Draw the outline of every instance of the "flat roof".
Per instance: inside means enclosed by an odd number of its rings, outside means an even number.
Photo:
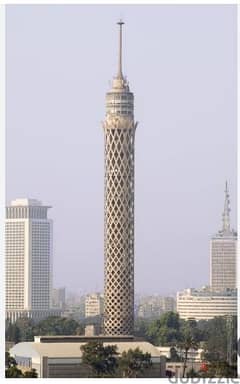
[[[120,335],[116,336],[100,335],[91,336],[81,335],[55,335],[53,336],[35,336],[34,339],[35,342],[47,343],[51,343],[72,342],[79,342],[100,341],[104,341],[108,342],[115,341],[131,341],[136,340],[134,336],[130,335]]]
[[[49,342],[21,342],[13,346],[10,350],[10,354],[12,355],[35,358],[45,356],[51,358],[67,358],[82,357],[82,352],[80,347],[87,342],[55,342],[57,343]],[[160,357],[161,353],[155,346],[148,342],[144,341],[121,341],[103,342],[104,346],[109,345],[117,345],[117,350],[120,354],[124,351],[131,349],[139,348],[143,353],[150,353],[152,357]]]

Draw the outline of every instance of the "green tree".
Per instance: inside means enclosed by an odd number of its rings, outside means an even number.
[[[128,378],[135,378],[142,375],[144,371],[150,367],[151,365],[151,356],[148,352],[144,354],[139,348],[134,349],[136,350],[129,349],[126,353],[126,351],[124,351],[119,359],[119,370],[123,377]]]
[[[134,324],[134,335],[138,337],[142,337],[146,339],[148,339],[148,335],[147,334],[149,325],[149,321],[145,320],[146,319],[142,319],[136,318]]]
[[[22,378],[23,376],[22,372],[21,370],[17,368],[17,364],[15,359],[11,356],[10,356],[9,352],[5,352],[5,377],[8,378]]]
[[[76,321],[75,320],[62,317],[55,317],[53,316],[39,322],[34,328],[34,334],[37,335],[68,335],[72,335],[76,334],[79,330],[80,324]]]
[[[15,359],[11,356],[9,352],[5,352],[5,368],[9,368],[13,366],[16,366],[17,364]]]
[[[6,341],[10,341],[16,343],[18,343],[20,340],[20,331],[16,324],[7,323],[5,329],[5,339]]]
[[[160,316],[160,318],[152,322],[149,326],[147,332],[149,339],[152,343],[156,345],[169,346],[175,345],[180,339],[180,327],[181,323],[178,314],[174,312],[166,312]]]
[[[16,326],[19,330],[19,341],[33,341],[34,339],[34,334],[33,329],[34,325],[33,320],[26,317],[24,318],[18,318],[15,324]]]
[[[22,378],[24,377],[22,371],[16,367],[14,366],[12,367],[11,367],[5,370],[5,377],[8,378]]]
[[[36,369],[33,368],[29,371],[24,372],[24,378],[36,378],[38,377]]]
[[[208,337],[204,344],[204,357],[207,361],[211,362],[218,361],[227,361],[227,345],[228,341],[227,332],[226,319],[223,317],[215,317],[207,322],[206,328],[206,332]]]
[[[188,357],[189,350],[197,350],[199,347],[199,343],[197,340],[195,333],[195,323],[194,326],[189,322],[186,322],[184,328],[182,329],[181,336],[181,340],[178,344],[179,349],[183,351],[184,354],[183,359],[183,378],[185,377],[185,373],[187,365]]]
[[[170,350],[170,356],[169,361],[176,362],[182,361],[181,360],[181,359],[175,347],[171,347]]]
[[[114,376],[118,364],[117,361],[117,345],[108,346],[104,346],[102,342],[92,341],[81,346],[82,354],[82,362],[88,366],[92,372],[93,377],[109,377]]]

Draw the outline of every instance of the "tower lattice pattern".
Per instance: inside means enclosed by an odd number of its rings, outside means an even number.
[[[105,148],[105,178],[104,183],[105,189],[104,216],[104,253],[105,257],[104,261],[105,265],[104,274],[104,332],[109,335],[129,335],[133,334],[134,311],[134,141],[136,125],[134,118],[133,94],[129,90],[128,84],[122,74],[121,62],[122,22],[120,22],[119,66],[118,71],[118,75],[114,79],[111,91],[107,93],[106,100],[106,118],[103,126],[104,130]]]
[[[105,124],[105,332],[112,335],[121,334],[132,334],[133,330],[134,288],[134,137],[135,127],[132,120],[121,124],[116,128],[112,125]]]

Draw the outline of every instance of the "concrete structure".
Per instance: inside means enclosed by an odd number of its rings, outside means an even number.
[[[85,301],[85,317],[89,317],[102,316],[104,311],[104,298],[103,294],[99,293],[94,293],[86,296]]]
[[[52,292],[52,304],[53,308],[58,308],[64,310],[66,307],[66,292],[65,287],[61,287],[63,288],[54,288]]]
[[[10,349],[10,353],[17,361],[19,368],[35,368],[38,373],[38,377],[45,378],[73,378],[88,377],[91,373],[88,367],[82,365],[82,355],[81,346],[90,341],[102,341],[105,345],[117,345],[117,350],[119,354],[130,349],[134,349],[138,347],[144,353],[151,353],[152,367],[146,371],[143,377],[165,377],[165,370],[166,366],[165,359],[159,352],[156,347],[149,343],[144,341],[138,341],[131,337],[109,337],[59,336],[37,336],[34,342],[20,342]]]
[[[60,312],[50,312],[51,304],[51,286],[52,282],[51,269],[52,243],[52,221],[46,217],[49,206],[43,206],[41,202],[33,199],[18,199],[11,202],[11,205],[6,207],[5,235],[6,247],[6,318],[12,322],[16,321],[20,317],[28,317],[37,321],[49,316],[51,314],[60,314]]]
[[[134,94],[130,92],[128,83],[122,73],[122,24],[121,20],[118,24],[120,28],[119,39],[119,63],[117,76],[113,79],[112,88],[106,95],[106,116],[103,124],[105,147],[105,175],[104,184],[105,188],[104,223],[104,255],[105,259],[104,294],[105,301],[104,318],[104,325],[105,333],[111,335],[129,335],[133,333],[134,313],[134,144],[135,132],[137,124],[134,121]]]
[[[237,315],[237,290],[227,290],[223,292],[214,292],[208,289],[188,289],[177,293],[177,311],[179,314],[180,318],[185,319],[206,320],[211,319],[217,316]]]
[[[222,291],[228,288],[237,288],[236,274],[237,256],[237,234],[234,230],[230,228],[230,220],[229,195],[227,182],[226,181],[225,196],[224,209],[222,217],[223,222],[222,229],[212,238],[211,243],[211,252],[210,275],[210,283],[212,290],[217,291]]]

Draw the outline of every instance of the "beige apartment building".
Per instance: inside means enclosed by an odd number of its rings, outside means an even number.
[[[104,295],[100,293],[94,293],[86,296],[85,301],[85,317],[92,317],[99,316],[103,315],[104,309]]]

